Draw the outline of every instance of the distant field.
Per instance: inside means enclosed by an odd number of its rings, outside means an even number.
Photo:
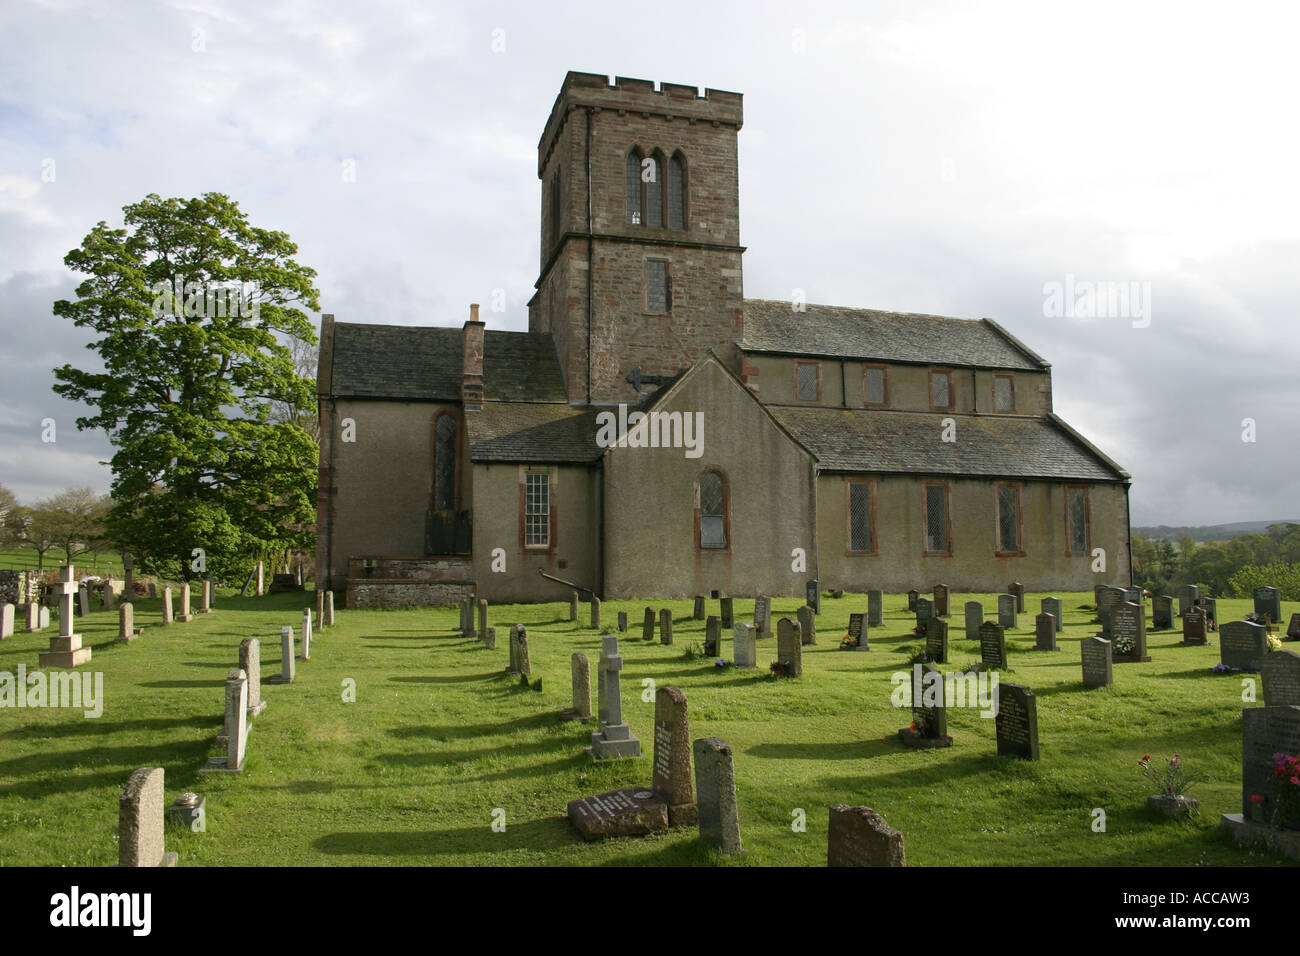
[[[108,551],[95,554],[82,554],[77,556],[74,563],[77,569],[85,569],[87,573],[112,573],[120,576],[122,565],[120,556],[115,552]],[[38,563],[36,552],[30,548],[12,547],[0,547],[0,570],[20,570],[35,569]],[[44,566],[45,570],[55,569],[68,563],[65,550],[56,548],[45,553]]]

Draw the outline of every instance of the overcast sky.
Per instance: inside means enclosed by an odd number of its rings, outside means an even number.
[[[77,284],[61,260],[100,219],[120,227],[122,206],[145,197],[230,193],[258,226],[287,231],[318,275],[322,307],[343,322],[460,325],[479,301],[491,328],[523,329],[538,267],[537,139],[568,69],[742,91],[746,117],[739,141],[745,295],[781,299],[802,288],[811,302],[995,319],[1053,364],[1055,410],[1132,473],[1133,524],[1198,524],[1300,517],[1300,346],[1293,330],[1300,297],[1300,135],[1297,130],[1299,8],[1293,5],[1109,3],[562,3],[97,3],[5,1],[0,18],[0,481],[26,503],[78,484],[108,490],[107,439],[74,430],[78,407],[52,394],[52,368],[85,355],[86,334],[49,310]],[[1149,315],[1086,317],[1051,313],[1044,286],[1070,281],[1150,284]],[[486,312],[494,289],[506,290],[506,312]],[[41,442],[43,418],[57,420],[57,442]],[[1256,442],[1242,442],[1244,418],[1255,420]],[[340,173],[353,160],[355,183]]]

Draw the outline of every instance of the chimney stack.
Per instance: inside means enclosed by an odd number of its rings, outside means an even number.
[[[462,402],[464,409],[468,411],[477,411],[482,409],[484,391],[483,380],[484,331],[486,324],[478,319],[479,304],[470,304],[470,319],[465,323],[463,331]]]

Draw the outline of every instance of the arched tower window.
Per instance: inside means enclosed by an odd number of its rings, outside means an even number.
[[[669,229],[685,229],[686,217],[686,167],[684,155],[679,151],[674,153],[668,164],[667,192],[668,222]]]
[[[434,506],[435,510],[453,510],[456,506],[456,490],[458,427],[455,415],[445,412],[437,420],[435,427]]]
[[[629,225],[641,225],[643,220],[642,215],[643,206],[642,201],[641,167],[642,157],[640,150],[635,148],[627,155],[626,166],[626,220]]]
[[[650,158],[648,166],[644,166],[642,178],[645,183],[645,224],[650,227],[661,228],[664,224],[664,173],[665,165],[662,154],[656,150]]]
[[[697,482],[696,510],[698,547],[703,550],[726,550],[729,546],[729,496],[726,479],[719,471],[709,470],[700,473]]]

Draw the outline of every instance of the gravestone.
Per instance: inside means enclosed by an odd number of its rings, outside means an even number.
[[[1292,616],[1288,625],[1286,633],[1287,640],[1300,640],[1300,612],[1295,612]]]
[[[281,673],[269,679],[270,684],[285,684],[292,683],[295,677],[296,669],[294,642],[294,629],[290,626],[284,626],[281,630],[282,660],[281,665]]]
[[[476,614],[476,604],[475,599],[471,597],[464,598],[465,609],[464,607],[465,622],[463,630],[464,636],[471,638],[478,636],[475,622]]]
[[[1035,616],[1035,635],[1036,641],[1035,650],[1057,651],[1056,636],[1056,627],[1055,616],[1049,613],[1041,613]]]
[[[979,639],[979,630],[984,621],[984,611],[981,602],[971,601],[965,603],[964,608],[965,640],[975,641]]]
[[[761,595],[755,599],[754,622],[756,632],[755,639],[763,639],[771,636],[770,623],[770,597]]]
[[[1144,609],[1140,606],[1129,602],[1119,602],[1114,605],[1111,611],[1110,639],[1112,643],[1113,661],[1119,663],[1148,662],[1150,658],[1146,651],[1146,625]],[[1126,651],[1120,646],[1126,642],[1130,648]]]
[[[620,673],[623,663],[618,647],[617,635],[604,635],[602,639],[602,649],[598,664],[598,711],[600,730],[591,734],[591,744],[586,750],[596,762],[627,757],[641,757],[641,743],[623,720],[621,706],[621,690]]]
[[[644,614],[642,639],[645,641],[650,641],[654,639],[655,625],[655,613],[653,608],[646,607]]]
[[[494,626],[490,626],[482,637],[482,641],[485,649],[492,650],[496,650],[496,630]]]
[[[200,582],[200,603],[199,612],[205,614],[212,613],[211,599],[212,595],[211,588],[211,580],[205,579]]]
[[[1025,590],[1023,584],[1019,582],[1012,582],[1009,586],[1008,591],[1015,599],[1015,609],[1016,613],[1021,613],[1025,612],[1024,599]]]
[[[1199,588],[1194,585],[1185,585],[1180,587],[1178,596],[1179,610],[1178,609],[1179,616],[1183,616],[1191,607],[1195,606],[1196,602],[1199,597]]]
[[[905,746],[915,749],[943,748],[951,746],[952,738],[946,733],[946,690],[942,672],[926,663],[913,666],[912,695],[912,725],[899,730],[899,738]]]
[[[868,627],[876,627],[883,626],[883,592],[879,590],[869,590],[867,593],[868,602],[867,623]]]
[[[804,645],[816,645],[815,620],[814,612],[811,606],[805,605],[798,608],[796,616],[800,626],[801,640]]]
[[[664,608],[660,610],[660,641],[662,645],[671,645],[673,642],[673,621],[670,609]]]
[[[1093,608],[1099,611],[1101,604],[1101,597],[1106,587],[1105,585],[1099,584],[1094,586],[1094,599]]]
[[[982,623],[979,630],[980,650],[982,669],[986,671],[1004,670],[1008,668],[1005,635],[1004,628],[1000,624],[990,621]]]
[[[572,622],[577,622],[579,618],[579,595],[577,591],[573,589],[570,596],[570,601],[569,620]]]
[[[1158,595],[1153,598],[1152,627],[1158,630],[1173,628],[1174,612],[1174,600],[1172,596],[1166,595]]]
[[[1140,587],[1135,587],[1122,588],[1123,594],[1123,600],[1128,603],[1136,604],[1142,609],[1145,615],[1145,597],[1144,590]]]
[[[1244,819],[1250,820],[1253,815],[1253,802],[1250,797],[1256,793],[1267,797],[1266,808],[1277,804],[1273,786],[1274,774],[1272,764],[1274,754],[1281,753],[1289,755],[1300,754],[1300,707],[1288,705],[1243,708],[1242,715],[1243,748],[1242,771],[1242,807]],[[1293,815],[1278,822],[1300,828],[1300,819]],[[1290,808],[1290,814],[1297,814],[1294,804]]]
[[[149,599],[157,599],[157,587],[155,581],[149,581],[147,585],[148,595]]]
[[[1063,629],[1062,606],[1062,602],[1057,597],[1049,597],[1041,599],[1040,606],[1041,613],[1049,614],[1053,615],[1056,633],[1061,633]]]
[[[1101,593],[1101,602],[1098,609],[1098,619],[1101,629],[1101,637],[1111,638],[1111,619],[1114,607],[1122,600],[1123,592],[1119,589],[1106,586]]]
[[[82,636],[74,632],[74,601],[77,588],[73,565],[62,566],[60,581],[52,590],[59,598],[59,635],[50,637],[50,651],[40,653],[38,659],[41,668],[72,668],[88,662],[92,656],[92,648],[82,646]]]
[[[933,592],[933,601],[934,615],[938,617],[949,617],[949,587],[944,584],[934,585]]]
[[[226,757],[211,758],[198,773],[242,773],[245,758],[248,726],[247,702],[248,698],[247,677],[244,671],[236,668],[228,672],[226,683],[225,729]]]
[[[133,572],[134,568],[133,557],[127,553],[122,556],[124,579],[124,588],[123,592],[127,599],[133,600],[136,595],[134,576]]]
[[[1112,645],[1109,640],[1098,637],[1088,637],[1081,640],[1081,663],[1083,684],[1087,687],[1111,686],[1113,682],[1112,659]]]
[[[915,612],[918,598],[919,598],[919,591],[914,589],[908,592],[907,595],[908,604],[907,608],[909,612]]]
[[[178,618],[181,622],[189,622],[193,617],[193,613],[191,605],[191,592],[189,582],[184,582],[181,588],[179,601],[180,607]]]
[[[26,631],[30,633],[38,631],[41,627],[40,618],[40,613],[41,607],[37,602],[32,601],[26,604]]]
[[[89,588],[83,584],[78,590],[78,598],[77,613],[83,617],[88,616],[90,612],[90,599]]]
[[[560,716],[565,720],[586,720],[592,717],[589,666],[588,657],[583,652],[574,652],[571,657],[572,699],[572,706],[564,711]]]
[[[42,606],[38,610],[38,630],[42,630],[50,626],[50,608]]]
[[[937,617],[930,620],[926,628],[925,637],[926,654],[930,661],[941,663],[949,662],[948,639],[948,623]]]
[[[522,624],[516,624],[510,631],[510,667],[507,671],[508,674],[518,674],[526,679],[531,677],[531,666],[526,627]]]
[[[730,629],[734,627],[734,603],[732,597],[722,597],[720,600],[720,610],[721,626],[725,629]]]
[[[590,628],[594,630],[601,630],[601,601],[598,596],[593,594],[590,606]]]
[[[322,628],[324,625],[324,592],[318,589],[315,591],[316,609],[316,619],[322,622]],[[461,621],[463,630],[463,608]]]
[[[1270,586],[1262,586],[1255,589],[1253,596],[1254,602],[1254,612],[1256,616],[1267,616],[1268,621],[1272,624],[1280,624],[1282,613],[1280,592],[1278,588]]]
[[[100,610],[116,610],[116,605],[115,595],[111,580],[106,580],[102,586],[102,597]]]
[[[655,698],[655,727],[652,789],[658,793],[668,805],[669,821],[672,826],[689,826],[697,823],[697,807],[694,799],[691,775],[691,745],[686,695],[678,687],[658,687]]]
[[[1198,646],[1208,644],[1206,613],[1200,608],[1192,606],[1188,608],[1182,622],[1183,636],[1182,644]]]
[[[335,609],[334,594],[333,590],[327,590],[325,594],[325,611],[322,626],[331,627],[335,626]]]
[[[264,562],[258,561],[256,565],[255,573],[256,583],[256,595],[260,597],[264,595],[265,590],[264,569]]]
[[[1223,624],[1218,631],[1221,654],[1221,663],[1226,666],[1245,671],[1258,671],[1265,655],[1268,653],[1267,631],[1264,625],[1246,621],[1234,621]]]
[[[734,658],[733,664],[738,668],[749,669],[756,667],[756,656],[755,629],[753,625],[745,622],[738,622],[733,626]]]
[[[0,639],[8,638],[13,636],[14,632],[15,606],[11,603],[6,602],[0,609]]]
[[[860,613],[851,613],[849,618],[848,631],[848,636],[856,641],[853,649],[859,651],[869,651],[869,630],[866,620],[866,616]]]
[[[259,715],[267,707],[267,702],[262,699],[260,688],[261,682],[260,659],[260,643],[258,639],[250,637],[242,640],[239,649],[239,667],[247,676],[247,714],[250,719]]]
[[[173,623],[174,617],[172,594],[171,587],[164,587],[163,591],[162,606],[162,625],[168,625]]]
[[[782,668],[782,676],[797,678],[802,677],[802,641],[799,624],[785,616],[777,622],[777,656]]]
[[[915,628],[923,630],[930,620],[935,617],[934,608],[932,603],[928,598],[922,597],[918,597],[915,606]]]
[[[888,825],[881,815],[868,807],[860,806],[851,807],[843,804],[829,807],[827,867],[906,867],[902,834]]]
[[[814,614],[820,614],[820,588],[818,579],[813,579],[806,582],[806,604],[812,608]]]
[[[313,636],[312,613],[310,608],[304,610],[302,623],[301,656],[302,660],[306,661],[310,659],[311,643]]]
[[[667,829],[669,825],[667,805],[661,796],[649,788],[629,787],[570,802],[567,806],[568,817],[575,830],[588,841],[621,836],[639,836]]]
[[[619,633],[626,633],[628,630],[628,615],[626,611],[619,611],[617,615],[617,629]]]
[[[998,624],[1005,629],[1015,629],[1017,625],[1017,618],[1016,597],[1011,594],[1003,594],[998,596]]]
[[[722,656],[720,644],[721,640],[721,622],[719,617],[715,615],[709,615],[706,622],[706,634],[704,644],[704,655],[717,658]]]
[[[744,853],[740,832],[732,750],[723,740],[713,737],[696,740],[693,746],[696,777],[696,789],[699,832],[703,843],[726,854]],[[790,620],[784,617],[781,623]]]
[[[1218,616],[1217,615],[1217,603],[1216,599],[1210,598],[1198,598],[1194,605],[1206,614],[1206,626],[1209,631],[1217,631]]]
[[[477,612],[477,629],[480,634],[486,631],[488,624],[488,602],[484,599],[480,599],[476,602]]]
[[[120,643],[130,643],[138,636],[135,630],[133,620],[133,602],[123,602],[119,608],[119,634],[116,640]]]
[[[693,612],[693,619],[698,620],[704,620],[706,616],[705,596],[697,595],[694,597]]]
[[[119,867],[171,867],[177,863],[177,853],[165,851],[164,834],[165,811],[164,770],[159,767],[135,769],[125,784],[119,798]]]
[[[995,719],[998,756],[1012,756],[1035,761],[1039,759],[1039,746],[1035,696],[1028,687],[1012,683],[1000,682],[997,689],[997,713]]]
[[[1264,703],[1268,706],[1289,706],[1300,705],[1300,654],[1287,650],[1277,650],[1266,654],[1260,666],[1260,672]]]

